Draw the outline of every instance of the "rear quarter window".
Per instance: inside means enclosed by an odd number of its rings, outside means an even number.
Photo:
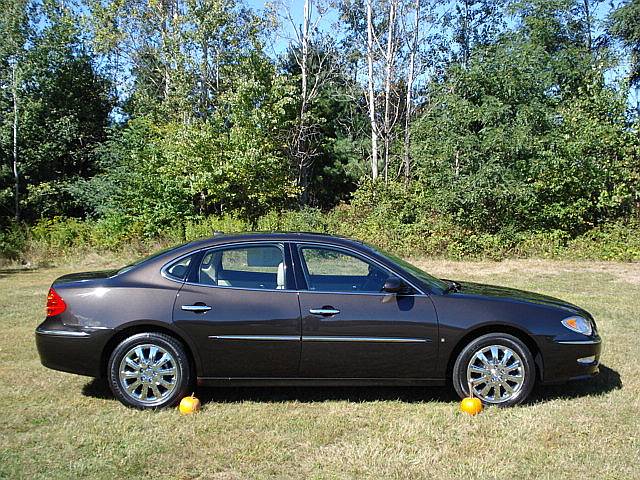
[[[193,255],[189,255],[172,263],[168,266],[164,268],[164,274],[169,277],[176,280],[184,281],[189,271]]]

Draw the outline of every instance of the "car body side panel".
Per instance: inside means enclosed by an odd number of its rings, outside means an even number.
[[[569,315],[566,311],[547,305],[513,301],[509,302],[495,298],[466,294],[462,292],[443,295],[433,295],[432,299],[437,310],[440,327],[440,345],[437,376],[445,376],[448,364],[456,347],[463,338],[485,328],[494,331],[514,329],[531,339],[542,358],[541,365],[553,365],[542,372],[545,381],[553,381],[580,376],[580,372],[588,373],[587,369],[577,364],[573,349],[567,347],[558,341],[583,341],[586,337],[558,326],[562,319]],[[597,351],[601,349],[592,347],[582,351]]]
[[[198,372],[202,369],[202,362],[198,351],[188,333],[175,326],[172,321],[173,307],[180,284],[162,277],[158,274],[145,276],[134,281],[130,278],[115,277],[89,280],[65,281],[52,285],[67,304],[67,310],[56,318],[64,328],[68,327],[90,331],[93,339],[99,337],[103,340],[100,344],[87,347],[93,350],[99,348],[97,367],[92,372],[100,372],[99,364],[108,341],[120,331],[134,327],[157,327],[170,331],[187,343],[196,363],[195,367]],[[73,340],[56,338],[39,341],[58,344],[69,344]],[[92,343],[85,338],[82,344],[88,346]],[[109,332],[107,338],[104,333],[93,332]]]
[[[301,377],[406,378],[431,378],[436,371],[438,326],[434,307],[428,296],[420,295],[399,296],[387,294],[340,294],[313,292],[300,292],[300,302],[303,319],[302,324],[302,352],[300,372]],[[309,310],[330,306],[340,311],[337,315],[326,317],[311,314]]]
[[[174,324],[189,333],[201,355],[204,367],[200,375],[206,377],[297,377],[300,354],[300,312],[297,292],[285,290],[264,290],[222,287],[215,287],[185,284],[177,297],[174,312]],[[182,306],[202,304],[212,307],[209,311],[201,313],[183,310]]]
[[[166,279],[157,274],[147,279],[135,282],[128,279],[113,277],[101,280],[54,284],[53,286],[67,304],[67,310],[60,316],[64,324],[92,327],[118,328],[126,324],[148,320],[168,324],[172,322],[172,309],[180,284]]]

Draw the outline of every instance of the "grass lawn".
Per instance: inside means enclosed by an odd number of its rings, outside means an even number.
[[[509,409],[489,408],[475,418],[458,412],[458,401],[447,389],[401,388],[251,388],[203,389],[197,392],[204,404],[201,414],[183,418],[174,410],[144,412],[127,409],[114,399],[103,384],[92,379],[48,370],[40,365],[34,343],[34,328],[42,319],[46,290],[55,277],[71,271],[104,267],[104,261],[85,259],[85,265],[33,270],[0,270],[0,394],[6,408],[0,416],[0,478],[136,478],[221,479],[274,477],[283,478],[485,478],[489,479],[556,478],[640,478],[640,264],[542,261],[471,262],[417,261],[424,269],[448,278],[475,280],[537,291],[566,299],[588,309],[596,317],[604,343],[602,375],[591,381],[536,389],[530,403]]]

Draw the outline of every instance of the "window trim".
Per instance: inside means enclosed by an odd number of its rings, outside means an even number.
[[[326,243],[310,242],[295,242],[295,249],[303,276],[305,289],[298,285],[298,291],[317,294],[365,295],[374,296],[387,295],[389,293],[381,292],[362,292],[352,291],[348,292],[340,291],[321,291],[309,289],[308,270],[301,250],[305,247],[318,247],[331,250],[343,251],[365,262],[374,264],[378,267],[403,281],[412,287],[416,293],[408,294],[404,294],[401,296],[429,296],[417,286],[402,275],[383,264],[376,259],[370,257],[363,253],[345,246]]]
[[[211,288],[219,288],[237,290],[269,292],[327,294],[381,296],[384,292],[321,292],[308,289],[304,272],[302,277],[297,273],[303,269],[299,251],[299,247],[303,245],[326,247],[333,249],[342,250],[373,263],[392,273],[412,287],[416,293],[410,294],[405,294],[401,296],[429,296],[429,293],[425,293],[422,288],[418,287],[415,282],[409,281],[404,275],[362,252],[346,246],[323,242],[305,241],[299,242],[289,239],[284,240],[244,241],[231,242],[219,245],[210,245],[195,249],[168,261],[160,270],[161,276],[170,281],[184,285]],[[181,281],[168,276],[164,271],[174,262],[191,255],[200,255],[204,252],[211,250],[246,245],[275,245],[280,247],[284,253],[287,284],[291,283],[294,288],[276,289],[258,289],[243,287],[236,287],[208,285],[187,281],[196,262],[191,266],[190,271],[185,280]],[[287,257],[287,244],[289,253]]]
[[[292,262],[287,262],[287,257],[285,245],[289,242],[267,241],[252,241],[246,242],[229,243],[215,246],[207,246],[187,253],[170,261],[161,268],[161,275],[167,279],[185,285],[201,287],[237,290],[280,292],[296,292],[299,290],[285,288],[285,289],[258,288],[250,287],[240,287],[217,285],[209,285],[196,282],[187,281],[194,269],[199,268],[202,258],[211,251],[234,249],[240,249],[244,247],[255,247],[274,246],[280,249],[285,267],[285,283],[288,284],[293,277],[289,272],[289,264]],[[190,255],[196,255],[200,258],[191,265],[188,273],[184,280],[180,280],[170,276],[166,271],[174,263]],[[197,262],[198,266],[194,266]]]
[[[191,252],[191,253],[183,255],[171,261],[164,265],[161,269],[161,275],[165,278],[176,282],[183,283],[187,280],[190,274],[192,267],[192,263],[193,257],[190,261],[184,276],[185,277],[181,279],[168,273],[169,269],[186,258],[195,256],[199,252]]]

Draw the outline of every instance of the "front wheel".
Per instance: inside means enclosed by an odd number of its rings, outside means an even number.
[[[461,398],[468,396],[470,387],[474,396],[480,399],[484,404],[495,405],[503,407],[515,405],[525,400],[531,392],[535,382],[535,365],[530,351],[522,341],[512,335],[501,333],[491,333],[477,338],[470,342],[459,354],[453,368],[453,384],[456,391]]]
[[[145,409],[160,408],[174,405],[187,394],[191,379],[189,360],[185,350],[181,343],[172,337],[159,333],[140,333],[127,338],[115,348],[110,357],[108,367],[110,388],[114,394],[123,404],[136,408]]]

